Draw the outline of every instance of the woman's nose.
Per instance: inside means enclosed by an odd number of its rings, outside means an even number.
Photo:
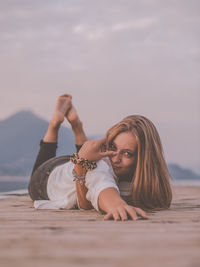
[[[115,163],[120,162],[121,161],[121,157],[119,153],[118,153],[112,157],[112,162]]]

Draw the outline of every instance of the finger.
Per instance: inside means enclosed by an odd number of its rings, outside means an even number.
[[[126,210],[122,208],[123,209],[119,209],[119,213],[122,221],[128,220],[128,218]]]
[[[147,219],[148,219],[146,212],[139,208],[136,208],[135,206],[136,213],[142,217],[142,218]]]
[[[118,212],[116,211],[111,213],[113,214],[112,215],[115,221],[119,221],[120,220],[120,216]]]
[[[109,220],[113,218],[112,213],[108,213],[104,216],[104,220]]]
[[[102,152],[99,154],[103,157],[114,156],[118,153],[111,151],[107,151],[106,152]]]
[[[133,220],[135,221],[138,220],[138,217],[134,208],[134,207],[129,206],[125,206],[125,208],[128,213],[132,219]]]
[[[101,146],[101,152],[106,152],[106,146],[107,145],[103,144]]]

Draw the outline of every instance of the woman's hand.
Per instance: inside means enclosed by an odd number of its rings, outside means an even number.
[[[101,138],[103,139],[95,140],[89,140],[85,142],[78,153],[79,157],[84,158],[90,161],[97,161],[103,158],[104,157],[110,156],[114,156],[116,153],[117,152],[110,151],[106,151],[106,138]]]
[[[138,219],[138,215],[142,217],[143,219],[147,219],[147,217],[146,213],[142,209],[129,205],[123,200],[119,194],[119,192],[114,188],[110,187],[105,189],[100,192],[98,199],[98,205],[100,210],[108,213],[104,216],[104,220],[114,219],[116,221],[122,220],[123,221],[128,220],[129,216],[134,221]]]
[[[142,217],[144,219],[148,219],[147,215],[146,214],[142,209],[138,208],[135,207],[127,204],[121,204],[115,207],[104,216],[104,220],[114,219],[116,221],[122,220],[123,221],[128,220],[128,217],[135,221],[138,219],[138,215]]]

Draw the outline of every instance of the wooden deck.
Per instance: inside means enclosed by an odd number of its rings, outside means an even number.
[[[62,266],[125,266],[172,267],[200,267],[200,187],[174,187],[173,202],[170,210],[153,213],[149,213],[149,220],[128,221],[124,222],[104,221],[102,215],[94,211],[61,210],[57,211],[35,210],[32,202],[28,196],[17,196],[13,198],[1,199],[0,204],[0,266],[3,267],[11,266],[15,267]]]

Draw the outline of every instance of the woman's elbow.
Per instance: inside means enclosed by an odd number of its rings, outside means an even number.
[[[89,210],[93,209],[93,206],[91,204],[87,204],[81,203],[83,204],[79,204],[79,207],[80,209]]]

